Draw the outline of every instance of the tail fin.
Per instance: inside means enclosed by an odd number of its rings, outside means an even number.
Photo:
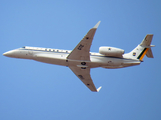
[[[124,55],[126,56],[126,57],[134,59],[140,59],[138,60],[142,61],[145,55],[150,58],[153,58],[153,56],[152,52],[151,47],[154,47],[154,45],[151,45],[152,37],[153,39],[153,34],[147,34],[146,36],[140,44],[133,50],[129,53]]]

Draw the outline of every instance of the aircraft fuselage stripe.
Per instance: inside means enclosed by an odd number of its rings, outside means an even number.
[[[148,49],[149,48],[144,48],[144,49],[138,57],[137,59],[142,60],[146,53],[147,53]]]

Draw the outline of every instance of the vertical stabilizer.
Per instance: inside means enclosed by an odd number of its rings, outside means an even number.
[[[133,59],[140,59],[138,60],[142,61],[145,55],[150,58],[153,58],[153,54],[151,48],[152,47],[154,47],[154,45],[151,45],[152,40],[153,36],[153,34],[147,34],[146,36],[140,44],[134,49],[129,53],[128,53],[123,56]]]
[[[154,58],[151,48],[150,47],[146,54],[146,56],[150,58]]]

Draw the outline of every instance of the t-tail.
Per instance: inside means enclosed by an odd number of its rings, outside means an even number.
[[[152,47],[156,46],[155,45],[151,45],[152,37],[153,39],[153,34],[147,34],[146,36],[140,44],[134,49],[129,53],[125,54],[124,53],[124,57],[134,59],[140,59],[138,60],[143,61],[143,59],[145,55],[150,58],[153,58],[153,54],[151,48]]]

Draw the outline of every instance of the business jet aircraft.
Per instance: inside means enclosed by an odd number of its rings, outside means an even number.
[[[29,47],[27,46],[17,49],[6,52],[2,55],[9,57],[26,59],[30,59],[42,62],[47,63],[65,66],[68,66],[75,74],[91,91],[98,92],[101,88],[100,86],[97,90],[91,78],[90,73],[90,69],[93,68],[99,67],[108,68],[120,68],[138,65],[142,62],[143,58],[145,55],[150,58],[153,58],[152,50],[150,49],[155,45],[151,45],[151,43],[153,36],[152,34],[147,34],[146,36],[140,44],[134,49],[131,52],[124,54],[124,50],[119,48],[112,47],[106,46],[101,46],[99,49],[99,53],[90,52],[90,49],[93,38],[98,27],[100,23],[100,20],[93,28],[89,30],[89,31],[84,37],[72,51],[68,50],[53,49],[49,48]]]

